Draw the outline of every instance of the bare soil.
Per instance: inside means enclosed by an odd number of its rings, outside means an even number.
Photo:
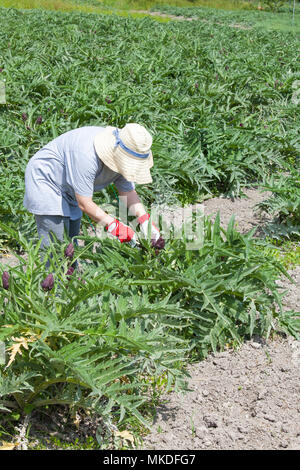
[[[189,392],[185,395],[173,393],[165,396],[163,402],[158,408],[152,431],[144,440],[144,449],[174,450],[221,449],[247,450],[254,449],[300,449],[299,367],[300,359],[300,344],[292,338],[286,339],[279,337],[275,340],[266,342],[257,337],[244,344],[238,351],[228,351],[212,355],[204,361],[190,366]]]
[[[257,236],[262,234],[262,230],[265,224],[269,223],[272,217],[265,213],[260,212],[256,207],[257,204],[270,197],[271,192],[266,191],[262,192],[256,189],[245,189],[244,191],[245,197],[237,198],[233,199],[220,197],[214,198],[204,201],[204,211],[205,215],[215,216],[219,210],[220,214],[221,223],[225,228],[233,214],[235,218],[235,226],[238,231],[242,233],[248,232],[255,227],[256,228],[255,235]]]
[[[172,20],[179,21],[198,21],[208,23],[210,23],[210,21],[206,19],[194,17],[188,17],[181,15],[176,15],[164,13],[158,11],[140,10],[130,10],[131,13],[138,13],[145,14],[156,17],[155,16],[163,18],[168,18]],[[243,24],[236,23],[233,23],[229,24],[225,24],[227,26],[239,29],[243,29],[246,30],[251,29],[250,27]],[[215,22],[220,25],[225,25],[224,23],[219,22]]]
[[[275,339],[266,341],[259,338],[255,338],[241,346],[240,350],[230,350],[209,356],[206,360],[189,366],[189,391],[186,395],[170,393],[162,397],[161,404],[157,408],[152,430],[144,439],[143,449],[173,449],[180,450],[215,449],[300,449],[300,404],[299,399],[300,377],[300,343],[290,337],[277,336]],[[269,221],[268,217],[255,211],[254,206],[269,195],[253,189],[244,191],[247,197],[233,200],[221,198],[208,199],[204,204],[205,214],[214,216],[220,210],[221,223],[226,227],[233,213],[236,217],[236,228],[244,233],[256,226],[256,236],[261,236],[263,225]],[[285,309],[300,311],[300,265],[289,272],[295,283],[282,279],[277,282],[288,291],[284,300]],[[19,263],[15,256],[0,256],[0,262],[11,266]],[[73,430],[68,437],[74,439]]]

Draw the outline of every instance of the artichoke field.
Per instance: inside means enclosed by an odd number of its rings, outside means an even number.
[[[24,11],[2,8],[0,24],[0,82],[5,84],[5,103],[0,104],[0,248],[14,247],[27,255],[26,261],[19,254],[20,265],[11,269],[0,265],[0,340],[5,344],[6,358],[0,366],[0,409],[5,414],[17,409],[28,413],[39,407],[65,404],[122,421],[132,415],[147,426],[143,410],[158,382],[165,390],[185,388],[185,366],[190,359],[206,357],[210,352],[237,345],[254,334],[269,335],[276,330],[298,337],[299,318],[295,312],[283,312],[281,301],[283,294],[275,282],[282,275],[288,276],[283,267],[264,251],[265,241],[253,239],[253,233],[242,235],[235,230],[233,218],[226,229],[221,228],[219,217],[213,222],[205,217],[203,246],[196,250],[187,250],[185,238],[167,240],[164,251],[155,250],[145,239],[137,249],[88,236],[85,225],[82,247],[67,244],[51,247],[51,274],[40,258],[34,230],[34,219],[23,209],[24,171],[29,158],[42,146],[63,132],[85,125],[123,126],[128,122],[137,122],[146,126],[153,135],[153,184],[136,188],[146,205],[156,202],[184,204],[216,195],[238,196],[248,185],[282,188],[277,197],[265,203],[265,209],[281,208],[281,217],[289,221],[299,213],[298,196],[291,191],[292,204],[284,199],[282,174],[289,174],[293,166],[293,186],[299,190],[299,109],[293,97],[299,73],[299,38],[293,34],[229,27],[221,21],[157,23],[148,18],[135,19],[75,13],[66,14],[36,10]],[[100,204],[110,202],[113,195],[110,188],[94,198]],[[81,265],[81,273],[69,264],[77,259]]]

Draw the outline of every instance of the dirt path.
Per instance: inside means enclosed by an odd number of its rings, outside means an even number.
[[[190,378],[189,383],[190,392],[184,396],[174,393],[163,396],[164,403],[158,408],[152,431],[145,439],[143,449],[171,449],[180,450],[215,449],[300,449],[300,344],[292,338],[284,339],[279,337],[274,341],[265,342],[258,338],[246,343],[237,351],[228,351],[211,356],[206,360],[189,367]],[[256,190],[246,190],[247,198],[234,200],[219,198],[210,199],[204,203],[205,214],[215,215],[220,209],[221,223],[227,225],[232,214],[236,215],[237,230],[246,232],[256,226],[259,234],[262,225],[268,222],[268,218],[255,212],[253,207],[268,196]],[[286,310],[293,309],[300,312],[300,265],[289,273],[295,281],[295,285],[285,279],[278,283],[289,291],[284,300]]]
[[[130,13],[137,13],[146,14],[150,16],[165,18],[169,18],[176,21],[199,21],[207,23],[210,23],[210,21],[206,19],[202,18],[194,17],[186,17],[182,15],[175,15],[164,13],[158,11],[140,10],[130,10]],[[243,24],[235,23],[227,24],[219,22],[216,22],[216,24],[232,27],[234,28],[248,30],[252,28]]]
[[[261,213],[255,209],[256,205],[271,196],[271,192],[262,192],[256,189],[246,189],[244,192],[246,197],[244,197],[232,200],[227,198],[218,197],[207,200],[203,203],[205,215],[210,215],[215,216],[219,210],[220,212],[221,223],[225,228],[233,214],[235,217],[236,229],[242,233],[245,233],[256,227],[257,229],[255,233],[257,236],[261,231],[263,225],[271,221],[271,217],[265,213]]]
[[[191,21],[198,20],[198,18],[196,17],[186,17],[182,15],[175,15],[164,13],[158,11],[140,10],[130,10],[131,13],[137,13],[146,14],[152,16],[158,16],[164,18],[169,18],[173,20],[174,20],[183,21],[181,20],[187,21]]]
[[[300,344],[292,339],[284,340],[279,338],[275,341],[265,343],[258,338],[243,345],[239,351],[229,351],[210,356],[207,360],[189,366],[190,379],[189,384],[190,392],[184,396],[172,393],[164,397],[165,401],[157,410],[157,415],[153,425],[153,431],[145,439],[143,449],[155,449],[193,450],[202,449],[300,449],[300,421],[299,386]]]

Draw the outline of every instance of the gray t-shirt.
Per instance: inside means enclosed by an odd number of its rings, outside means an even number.
[[[118,190],[126,192],[135,189],[134,183],[128,181],[121,175],[111,170],[99,159],[94,148],[94,139],[96,135],[103,131],[104,127],[88,126],[66,132],[49,143],[40,150],[29,160],[25,173],[25,195],[23,203],[29,212],[40,215],[60,215],[69,217],[74,220],[82,216],[82,212],[79,207],[74,193],[92,198],[94,192],[101,190],[113,182]]]

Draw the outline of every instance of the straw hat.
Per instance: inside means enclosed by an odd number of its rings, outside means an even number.
[[[104,164],[112,170],[122,175],[126,180],[140,184],[146,184],[152,182],[152,178],[150,173],[150,169],[153,165],[153,158],[151,150],[152,138],[148,131],[141,125],[134,123],[128,123],[121,129],[109,126],[95,137],[94,142],[95,149],[98,156]]]

